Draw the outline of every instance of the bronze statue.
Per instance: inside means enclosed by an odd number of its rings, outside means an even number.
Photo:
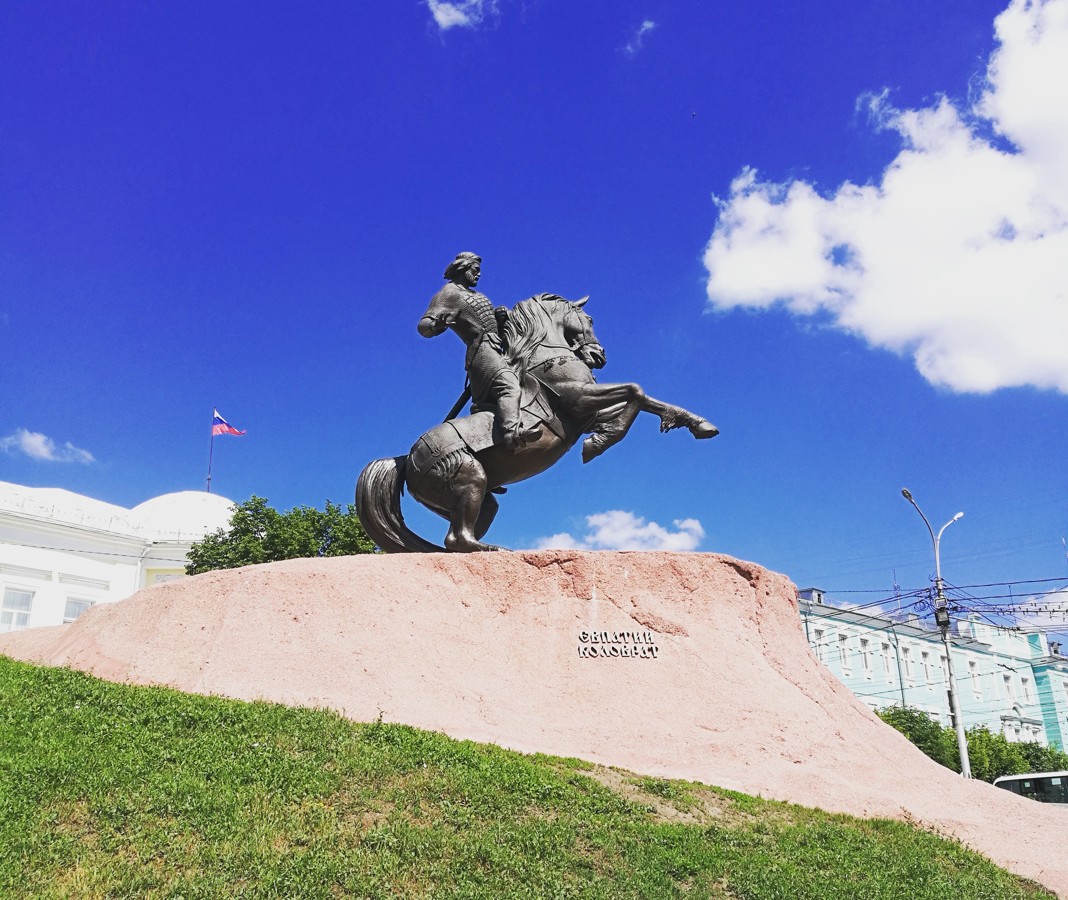
[[[480,275],[480,260],[473,254],[460,254],[444,275],[451,283],[434,297],[418,328],[428,338],[451,327],[467,344],[466,363],[474,405],[469,415],[447,419],[421,436],[406,456],[374,460],[360,473],[356,493],[356,509],[367,534],[385,552],[438,552],[443,549],[414,534],[404,523],[399,500],[405,485],[413,498],[449,521],[444,550],[463,552],[502,549],[482,542],[498,510],[495,493],[504,493],[504,486],[536,475],[552,466],[584,435],[582,459],[587,463],[624,437],[640,411],[659,415],[661,432],[685,426],[695,438],[712,438],[720,432],[710,422],[688,411],[650,397],[635,383],[597,384],[591,371],[605,366],[606,355],[583,308],[588,298],[573,302],[552,294],[540,294],[496,315],[487,299],[473,290]]]

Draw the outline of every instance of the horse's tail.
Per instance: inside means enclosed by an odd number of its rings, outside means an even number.
[[[400,507],[400,498],[404,483],[407,460],[405,456],[374,460],[365,467],[358,478],[355,497],[357,515],[367,535],[385,552],[444,552],[444,548],[428,542],[407,528]]]

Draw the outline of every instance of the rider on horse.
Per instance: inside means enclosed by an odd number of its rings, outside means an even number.
[[[499,507],[494,495],[505,486],[538,475],[559,461],[583,434],[591,434],[582,450],[586,462],[622,439],[641,411],[659,416],[662,431],[685,426],[695,438],[713,438],[719,431],[708,421],[684,409],[651,397],[636,383],[597,383],[592,370],[604,365],[605,353],[592,329],[592,319],[582,310],[587,298],[572,302],[556,295],[541,294],[521,302],[508,312],[504,339],[497,333],[496,318],[488,300],[473,290],[479,276],[478,257],[461,253],[445,273],[450,282],[433,300],[418,329],[428,338],[452,327],[468,346],[467,365],[472,388],[478,397],[498,399],[501,408],[493,413],[488,409],[435,425],[416,440],[408,454],[375,460],[365,466],[357,481],[356,509],[368,535],[386,552],[481,551],[499,549],[482,541]],[[443,548],[416,535],[405,523],[400,500],[405,486],[411,498],[450,521]],[[518,379],[533,383],[529,404],[524,400],[523,423],[537,423],[541,434],[517,454],[506,449],[498,427],[503,421],[510,429],[512,448],[531,425],[518,425]],[[507,344],[507,361],[501,354],[502,344]]]
[[[495,310],[488,298],[474,289],[480,278],[481,258],[473,253],[462,251],[446,269],[443,276],[448,282],[431,300],[426,312],[417,325],[420,334],[429,339],[450,328],[463,340],[467,348],[465,363],[472,398],[476,407],[496,406],[496,415],[507,448],[515,452],[526,442],[537,438],[540,433],[539,427],[524,431],[520,423],[521,386],[517,373],[504,356],[500,331],[501,324],[507,317],[507,310],[504,306]]]

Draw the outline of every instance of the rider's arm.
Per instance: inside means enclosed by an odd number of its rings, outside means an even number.
[[[447,323],[441,319],[430,315],[426,315],[420,319],[417,327],[420,334],[424,337],[433,337],[442,333],[447,327]]]
[[[420,334],[427,338],[437,336],[446,330],[455,320],[455,315],[450,308],[448,301],[448,291],[443,289],[432,298],[426,311],[420,320],[417,327]]]

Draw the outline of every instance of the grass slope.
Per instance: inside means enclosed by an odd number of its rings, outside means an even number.
[[[644,778],[571,760],[520,754],[392,724],[354,724],[328,712],[200,697],[163,689],[119,686],[70,671],[30,666],[0,657],[0,897],[530,897],[896,898],[1032,898],[1052,895],[995,867],[958,844],[895,821],[854,819],[683,782]]]

